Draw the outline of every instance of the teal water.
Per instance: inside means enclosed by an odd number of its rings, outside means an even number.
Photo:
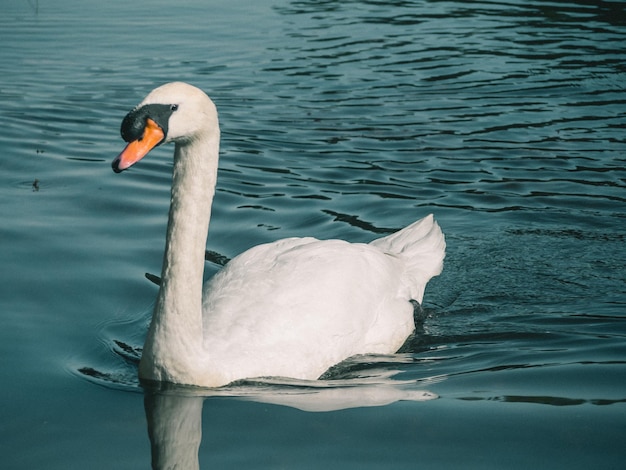
[[[626,457],[626,269],[626,3],[614,1],[396,1],[261,1],[245,6],[232,2],[9,1],[3,4],[0,19],[0,244],[0,358],[1,401],[0,452],[3,468],[150,468],[151,448],[147,422],[169,431],[165,458],[199,459],[201,468],[621,468]],[[125,144],[118,135],[121,118],[155,86],[172,80],[184,80],[203,88],[218,105],[223,133],[219,179],[207,248],[228,258],[256,244],[296,235],[366,242],[433,212],[447,236],[448,250],[444,272],[427,286],[424,320],[417,337],[397,356],[363,358],[345,365],[341,381],[312,384],[293,383],[247,384],[218,392],[183,389],[145,390],[137,383],[135,362],[157,289],[143,275],[160,272],[167,212],[172,147],[164,146],[130,172],[115,176],[109,164]],[[439,398],[416,402],[422,389]],[[208,262],[207,277],[219,268]]]

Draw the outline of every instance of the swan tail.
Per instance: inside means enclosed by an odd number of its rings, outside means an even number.
[[[374,240],[369,244],[380,249],[387,254],[403,259],[407,268],[405,281],[409,290],[410,298],[422,303],[425,286],[431,278],[441,273],[445,256],[445,238],[440,228],[431,214],[388,236]]]

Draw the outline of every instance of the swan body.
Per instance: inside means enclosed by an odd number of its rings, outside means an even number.
[[[366,244],[308,238],[290,238],[254,247],[236,257],[203,286],[204,253],[217,174],[219,146],[219,127],[216,107],[204,92],[188,84],[176,82],[157,87],[123,120],[121,132],[128,145],[112,164],[116,173],[129,168],[149,152],[154,146],[169,142],[175,142],[171,200],[160,288],[139,367],[140,379],[212,387],[218,387],[240,379],[275,376],[315,380],[331,367],[353,355],[372,353],[391,354],[396,352],[414,329],[412,300],[422,303],[426,283],[441,272],[445,253],[444,237],[432,214],[395,233]]]

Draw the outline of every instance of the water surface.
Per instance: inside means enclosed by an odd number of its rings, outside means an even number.
[[[11,2],[4,6],[0,21],[1,195],[0,259],[2,418],[0,450],[5,468],[149,468],[151,452],[146,420],[176,423],[162,409],[172,410],[191,431],[174,433],[174,449],[189,458],[199,455],[201,468],[621,468],[625,457],[626,217],[626,3],[603,1],[396,1],[261,1],[242,7],[235,2],[186,0],[182,2]],[[146,391],[137,384],[135,362],[156,290],[143,273],[159,274],[167,213],[172,147],[161,147],[132,171],[115,176],[109,164],[124,145],[118,134],[122,117],[154,87],[170,80],[187,80],[208,92],[219,108],[223,135],[219,178],[207,248],[228,258],[256,244],[290,236],[336,237],[364,243],[433,212],[447,236],[448,252],[444,273],[429,284],[425,298],[425,319],[413,341],[397,356],[364,358],[344,366],[342,382],[249,384],[211,396],[186,389]],[[440,398],[420,402],[424,389]],[[207,263],[207,277],[220,267]]]

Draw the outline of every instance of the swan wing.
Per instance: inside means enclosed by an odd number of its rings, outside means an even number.
[[[313,238],[291,238],[255,247],[235,258],[205,285],[203,301],[204,341],[211,363],[228,364],[227,370],[235,376],[255,377],[262,376],[286,376],[308,379],[316,379],[331,366],[353,355],[363,353],[394,353],[413,329],[412,306],[407,298],[399,298],[398,293],[405,267],[402,260],[368,244],[353,244],[338,240],[321,241]]]

